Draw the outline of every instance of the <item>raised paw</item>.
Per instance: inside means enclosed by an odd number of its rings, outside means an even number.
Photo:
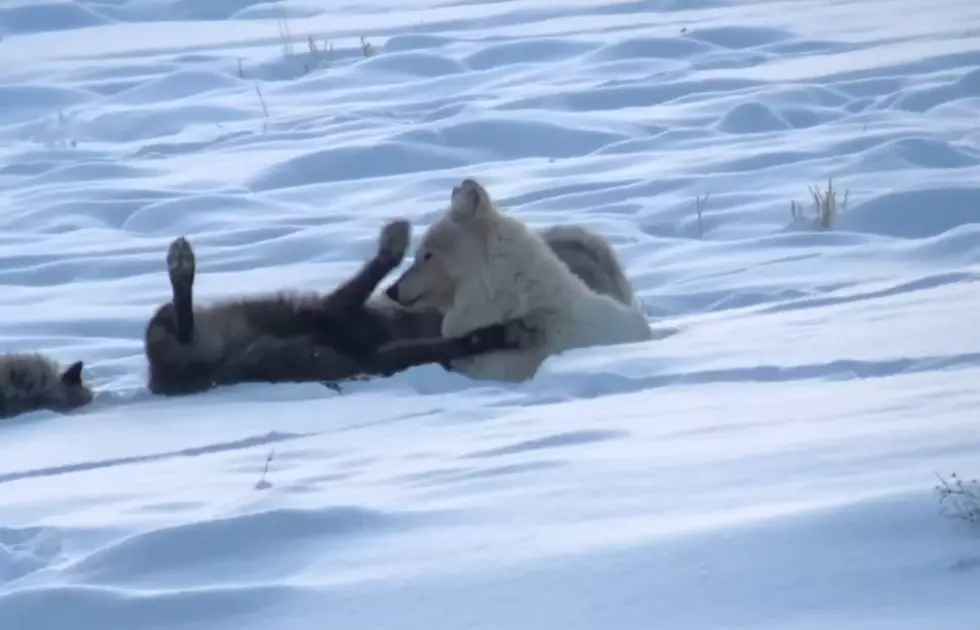
[[[384,259],[396,265],[400,263],[406,254],[411,238],[411,224],[408,220],[400,219],[396,219],[386,224],[382,229],[379,241],[378,255]]]
[[[167,264],[169,277],[171,282],[174,286],[181,285],[189,285],[193,283],[196,265],[194,252],[189,242],[183,237],[179,237],[170,244],[167,255]]]

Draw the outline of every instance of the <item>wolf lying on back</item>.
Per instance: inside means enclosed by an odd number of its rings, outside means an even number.
[[[410,223],[396,220],[383,227],[377,253],[351,279],[329,294],[290,295],[282,294],[233,300],[195,309],[192,292],[196,262],[190,244],[183,238],[176,239],[169,248],[167,260],[173,300],[158,308],[145,331],[144,348],[149,364],[149,389],[156,394],[188,394],[223,385],[245,382],[331,382],[366,375],[389,375],[416,365],[447,362],[493,350],[521,347],[524,328],[520,321],[496,323],[454,337],[442,338],[436,325],[441,316],[432,312],[412,313],[396,307],[368,303],[368,298],[383,278],[402,262],[410,237]]]
[[[404,305],[425,304],[443,311],[442,333],[449,337],[496,322],[520,319],[536,332],[536,338],[517,350],[485,353],[451,362],[452,369],[476,378],[519,382],[532,378],[547,357],[573,348],[647,340],[654,336],[644,314],[624,296],[633,294],[625,278],[615,284],[623,295],[616,298],[594,291],[558,257],[545,239],[518,220],[499,211],[482,185],[468,178],[454,188],[448,211],[428,229],[412,264],[386,292],[391,299]]]
[[[54,361],[39,353],[14,353],[0,356],[0,418],[10,418],[20,414],[44,409],[60,412],[67,412],[89,404],[93,399],[93,394],[82,378],[83,361],[75,362],[62,371]]]

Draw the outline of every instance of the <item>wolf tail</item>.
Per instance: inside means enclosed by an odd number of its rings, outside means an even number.
[[[607,295],[627,305],[634,305],[634,288],[625,275],[621,262],[609,242],[600,235],[578,225],[555,225],[541,232],[542,236],[559,258],[595,292]]]

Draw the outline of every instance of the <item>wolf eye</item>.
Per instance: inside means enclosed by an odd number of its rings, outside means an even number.
[[[432,258],[432,253],[430,252],[426,252],[423,256],[423,261],[427,261]]]

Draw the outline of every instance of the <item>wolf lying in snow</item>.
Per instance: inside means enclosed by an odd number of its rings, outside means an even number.
[[[389,375],[416,365],[443,363],[493,350],[520,348],[527,338],[522,321],[497,321],[483,327],[474,327],[460,335],[439,335],[439,313],[407,311],[396,306],[372,303],[367,300],[384,277],[402,262],[410,239],[410,223],[396,220],[383,227],[377,253],[349,280],[327,295],[300,295],[280,294],[227,301],[205,307],[194,307],[192,291],[196,262],[191,246],[184,237],[173,241],[168,251],[167,262],[173,300],[159,308],[148,323],[143,344],[149,364],[149,389],[156,394],[185,394],[241,382],[331,382],[366,375]]]
[[[38,353],[15,353],[0,356],[0,418],[10,418],[20,414],[44,409],[65,413],[88,404],[93,400],[92,390],[82,380],[83,362],[77,361],[62,371],[54,361]]]
[[[591,289],[597,293],[607,295],[628,306],[634,304],[634,291],[614,250],[603,237],[579,225],[557,225],[545,229],[539,233],[562,262]],[[402,338],[441,336],[443,312],[451,303],[455,285],[442,268],[434,267],[428,271],[439,276],[432,280],[433,292],[424,300],[420,300],[408,305],[401,305],[391,297],[396,290],[392,289],[371,299],[375,308],[384,310],[386,316],[396,322],[396,329]]]
[[[541,234],[536,233],[515,217],[502,214],[495,206],[485,188],[469,178],[453,189],[449,210],[426,233],[416,253],[414,262],[385,293],[401,305],[427,304],[443,311],[442,333],[449,338],[492,323],[520,319],[534,331],[526,347],[461,358],[451,362],[452,369],[475,378],[509,381],[530,380],[547,357],[573,348],[648,340],[654,336],[644,314],[631,303],[632,289],[623,276],[620,298],[630,295],[630,302],[594,291],[563,262]]]

